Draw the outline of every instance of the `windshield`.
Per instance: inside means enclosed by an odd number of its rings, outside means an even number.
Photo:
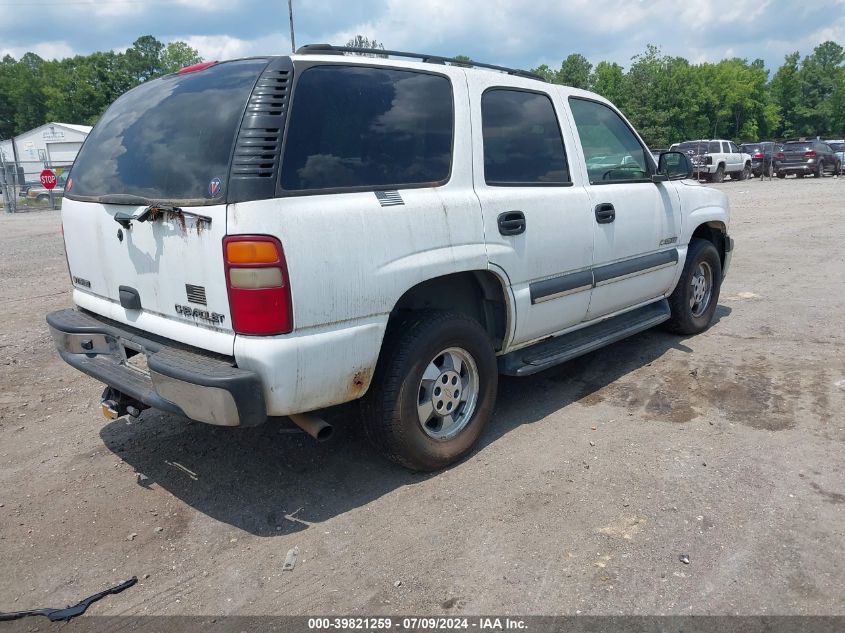
[[[248,98],[259,75],[267,63],[267,59],[251,59],[218,64],[197,72],[171,75],[142,84],[118,98],[97,123],[81,149],[72,169],[72,181],[68,197],[85,200],[114,195],[135,196],[148,201],[166,201],[183,205],[216,203],[225,198],[231,150]]]

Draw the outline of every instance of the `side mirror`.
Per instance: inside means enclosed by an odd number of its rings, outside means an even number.
[[[671,151],[661,153],[659,157],[657,175],[663,175],[669,180],[690,179],[694,177],[694,168],[687,154],[680,152]]]

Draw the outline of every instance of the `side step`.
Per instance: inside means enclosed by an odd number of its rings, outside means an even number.
[[[515,376],[530,375],[580,356],[662,323],[670,318],[670,309],[667,301],[665,299],[561,336],[542,341],[531,346],[500,356],[498,362],[500,373]]]

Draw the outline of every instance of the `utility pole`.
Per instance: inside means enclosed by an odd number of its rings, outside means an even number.
[[[295,40],[294,27],[293,17],[292,0],[288,0],[290,30],[291,48],[293,54],[296,50]]]

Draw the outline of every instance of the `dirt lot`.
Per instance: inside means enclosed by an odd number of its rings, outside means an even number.
[[[333,442],[319,445],[274,423],[250,430],[219,429],[147,410],[139,420],[103,421],[98,405],[101,386],[64,365],[55,353],[43,319],[46,312],[71,305],[57,211],[0,217],[0,611],[67,604],[135,574],[140,584],[91,608],[98,614],[393,614],[458,613],[587,614],[845,614],[845,344],[842,327],[845,310],[845,179],[725,182],[732,204],[736,252],[712,330],[686,340],[654,330],[531,379],[503,379],[497,412],[479,450],[455,468],[430,476],[412,474],[382,461],[366,444],[345,411],[336,412],[342,428]],[[281,570],[287,551],[297,546],[300,554],[294,571]]]

